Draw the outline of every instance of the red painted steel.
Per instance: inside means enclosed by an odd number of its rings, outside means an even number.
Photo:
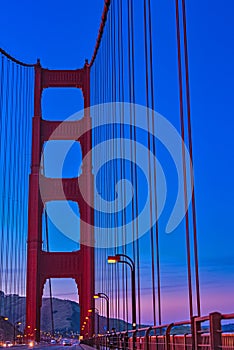
[[[222,331],[221,320],[234,320],[234,314],[222,314],[218,312],[213,312],[206,316],[193,318],[192,322],[194,322],[194,332],[192,331],[191,320],[178,322],[134,330],[118,332],[116,334],[116,342],[112,349],[149,350],[172,350],[205,350],[210,349],[214,350],[223,349],[234,349],[234,334],[230,331],[229,333],[223,330]],[[109,335],[103,334],[85,341],[86,344],[94,346],[95,344],[97,348],[103,347],[109,349]],[[208,324],[203,327],[200,325],[204,322],[208,322]],[[196,340],[192,340],[194,336]],[[173,334],[171,334],[173,329]]]
[[[42,142],[49,140],[61,140],[61,138],[64,140],[77,140],[78,131],[78,129],[81,136],[84,132],[84,123],[80,120],[76,121],[58,122],[43,120],[42,119],[41,132]]]
[[[81,121],[73,122],[65,122],[61,127],[61,122],[51,122],[42,120],[41,103],[42,89],[50,87],[76,87],[82,89],[85,109],[90,106],[90,69],[87,63],[83,69],[62,71],[43,69],[39,61],[35,68],[34,116],[33,120],[32,153],[29,195],[28,230],[27,290],[26,309],[26,333],[29,339],[40,340],[40,311],[44,285],[47,278],[74,278],[77,284],[79,293],[81,325],[90,309],[94,307],[94,261],[93,232],[92,228],[87,229],[86,223],[93,227],[93,211],[80,194],[80,186],[82,186],[82,191],[92,204],[93,200],[93,184],[91,152],[88,154],[92,147],[91,121],[88,108]],[[50,179],[43,176],[40,172],[41,155],[44,142],[48,140],[59,125],[58,131],[53,134],[52,139],[63,140],[74,140],[77,126],[81,130],[91,128],[79,140],[84,158],[86,154],[86,159],[82,166],[82,174],[78,185],[77,179],[62,179],[62,186],[67,200],[76,201],[79,205],[81,224],[80,230],[81,242],[79,251],[70,253],[50,253],[42,251],[42,224],[43,202],[62,199],[61,190],[56,179]],[[92,336],[94,329],[93,322],[91,318],[87,336]]]
[[[109,9],[111,2],[111,0],[105,0],[104,6],[102,14],[101,21],[99,29],[98,34],[96,41],[96,44],[94,50],[93,55],[90,62],[90,67],[92,66],[96,58],[101,42],[104,31],[105,26],[107,19],[107,17]]]

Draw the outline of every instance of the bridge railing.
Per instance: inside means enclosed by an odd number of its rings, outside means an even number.
[[[222,322],[234,320],[234,314],[222,314],[215,312],[203,317],[194,317],[193,322],[189,321],[177,322],[160,326],[144,328],[135,330],[119,332],[115,334],[111,334],[99,335],[83,341],[89,345],[94,346],[99,349],[147,350],[188,350],[192,349],[199,350],[205,350],[210,349],[214,350],[218,349],[229,350],[234,350],[234,332],[230,331],[226,332],[224,327],[222,330]]]

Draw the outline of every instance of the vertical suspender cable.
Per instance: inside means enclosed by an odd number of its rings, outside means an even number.
[[[137,161],[136,146],[137,138],[135,120],[136,120],[135,113],[135,63],[134,65],[135,57],[135,44],[134,39],[135,41],[134,28],[134,13],[133,0],[131,0],[131,29],[132,45],[131,50],[132,72],[132,78],[133,100],[133,104],[134,102],[133,111],[133,116],[134,124],[133,129],[134,151],[134,171],[135,193],[135,206],[136,228],[136,254],[137,278],[138,312],[138,323],[140,326],[141,322],[141,303],[140,280],[140,255],[139,257],[140,251],[139,243],[138,228],[139,228],[138,221],[139,208],[138,207],[138,189],[137,172],[136,159]]]
[[[120,32],[121,54],[121,102],[123,103],[125,100],[125,91],[124,76],[125,62],[124,57],[123,34],[123,2],[124,1],[120,0],[120,14],[121,28]],[[127,324],[127,331],[128,329],[129,316],[128,303],[128,287],[127,266],[123,264],[123,298],[124,316],[125,314],[124,320],[126,320]],[[126,231],[125,227],[127,218],[126,217],[126,211],[125,207],[126,203],[126,192],[125,190],[126,188],[124,184],[124,196],[123,194],[124,202],[124,209],[123,213],[124,229],[123,236],[124,234],[123,245],[123,253],[127,255],[126,238],[125,240]],[[125,139],[124,114],[124,108],[122,108],[121,113],[122,113],[121,117],[122,125],[121,123],[122,129],[122,135],[124,139]],[[126,166],[124,158],[123,160],[123,178],[127,177],[126,176]],[[125,147],[123,147],[123,159],[125,156]]]
[[[4,174],[5,174],[4,178],[5,196],[4,194],[5,200],[5,217],[4,221],[5,225],[4,229],[6,237],[5,256],[5,267],[6,271],[5,276],[5,286],[6,294],[10,293],[9,292],[9,258],[10,260],[9,253],[9,240],[10,242],[9,233],[9,200],[8,196],[10,184],[9,177],[9,159],[8,154],[9,156],[10,151],[7,146],[8,145],[7,140],[7,136],[5,133],[5,143],[4,170]],[[5,107],[6,119],[5,125],[6,129],[6,134],[10,127],[9,115],[10,87],[10,62],[11,61],[7,60],[6,81]],[[9,296],[7,296],[6,301],[6,308],[8,311],[8,317],[9,315],[9,310],[10,306],[9,305],[9,300],[10,302]]]
[[[135,52],[134,35],[134,28],[133,5],[133,1],[131,0],[128,3],[128,57],[129,79],[129,97],[131,105],[130,106],[130,126],[131,156],[131,180],[133,183],[134,193],[134,197],[132,203],[132,219],[133,241],[132,247],[133,251],[133,260],[137,266],[137,270],[138,302],[138,323],[140,323],[140,284],[139,261],[139,251],[138,230],[138,195],[137,180],[136,157],[136,128],[134,123],[135,121],[135,73],[134,56]],[[134,220],[136,216],[136,222],[134,226]]]
[[[118,46],[118,42],[116,39],[116,29],[118,25],[118,10],[115,10],[117,6],[114,1],[112,5],[113,7],[113,12],[112,16],[113,20],[112,27],[113,38],[112,43],[112,54],[113,86],[112,99],[114,110],[113,112],[114,116],[114,122],[117,123],[117,112],[116,108],[117,96],[117,74],[116,70],[119,68],[118,55],[116,53],[118,49],[117,44]],[[116,319],[119,320],[120,314],[119,303],[120,283],[119,268],[119,264],[115,264],[115,279],[117,286],[115,297],[116,311]],[[118,203],[116,202],[114,217],[115,235],[115,245],[114,254],[118,253],[117,252],[117,246],[119,245],[118,232],[118,217],[119,219],[118,212]],[[114,149],[115,154],[113,154],[114,158],[118,163],[117,156],[117,149],[116,144],[119,132],[118,128],[114,123],[113,127],[113,131]],[[118,167],[117,163],[114,168],[114,183],[117,183],[118,177]],[[116,327],[117,329],[119,325],[117,323]]]
[[[108,70],[107,68],[108,77],[106,80],[108,84],[105,90],[106,96],[106,100],[103,102],[109,102],[111,101],[112,93],[112,89],[111,78],[112,74],[111,55],[112,39],[111,35],[112,15],[113,17],[112,11],[113,3],[111,2],[108,25],[107,36],[107,44],[106,59],[108,63]],[[109,269],[106,263],[106,257],[108,254],[109,248],[109,244],[110,242],[108,240],[108,247],[106,256],[104,258],[104,263],[107,269],[108,273],[108,289],[107,294],[111,300],[113,301],[113,291],[114,287],[113,280],[113,269]],[[107,190],[106,195],[109,200],[109,196],[111,192],[111,183],[110,178],[111,176],[110,171],[107,165],[106,166],[106,184],[105,186]],[[113,315],[114,310],[114,306],[112,301],[110,305],[110,315]],[[109,124],[108,127],[108,140],[111,139],[111,128]],[[112,225],[112,218],[110,215],[108,218],[108,224],[110,228]],[[111,150],[111,144],[109,144],[109,148],[107,148],[107,154],[110,154]],[[109,110],[109,113],[111,113],[111,110]]]
[[[192,140],[191,117],[190,95],[189,76],[189,65],[188,56],[187,33],[187,28],[186,11],[185,0],[182,0],[183,25],[184,47],[185,62],[186,82],[186,89],[187,107],[188,129],[188,133],[189,149],[191,162],[190,163],[190,170],[191,188],[193,188],[192,195],[192,211],[193,227],[194,249],[195,266],[196,288],[197,310],[197,315],[199,316],[201,315],[200,296],[199,269],[198,256],[197,235],[196,212],[195,197],[195,193],[193,179],[192,175],[193,173],[193,151]]]
[[[116,69],[116,61],[115,57],[116,53],[115,40],[115,2],[112,2],[111,7],[111,12],[110,35],[110,54],[112,67],[111,76],[111,96],[110,101],[112,104],[112,119],[114,124],[116,117],[116,110],[115,106],[116,98],[116,77],[115,73]],[[113,274],[112,281],[113,303],[113,316],[116,320],[117,316],[117,293],[116,285],[118,284],[117,271],[117,265],[115,264],[111,270]],[[111,130],[111,154],[113,159],[115,160],[115,127],[112,123]],[[117,253],[116,248],[117,240],[116,242],[117,236],[117,232],[116,209],[115,205],[115,211],[111,221],[111,229],[114,225],[115,233],[115,247],[113,247],[113,254]],[[110,168],[112,173],[111,176],[114,184],[116,181],[116,166]],[[116,328],[116,325],[113,326]]]
[[[183,95],[182,71],[181,54],[180,31],[179,1],[175,0],[176,2],[176,22],[177,44],[177,51],[178,69],[179,81],[180,115],[181,130],[182,144],[182,157],[183,165],[184,187],[184,203],[186,209],[188,205],[187,190],[187,177],[186,164],[185,151],[185,147],[184,140],[185,142],[184,119]],[[188,283],[189,299],[189,306],[190,320],[193,316],[193,309],[192,290],[191,267],[190,247],[190,243],[189,222],[188,212],[187,210],[185,215],[186,227],[186,240],[187,262]]]
[[[21,262],[19,258],[20,254],[20,246],[21,230],[20,223],[21,225],[20,215],[17,215],[17,211],[20,212],[20,197],[22,189],[22,185],[21,185],[19,190],[17,192],[17,186],[18,180],[22,184],[21,173],[21,151],[20,149],[22,145],[22,141],[21,137],[22,133],[22,130],[20,126],[20,120],[19,111],[17,107],[15,115],[16,118],[15,125],[17,137],[17,146],[19,154],[17,154],[16,159],[17,167],[16,165],[17,170],[17,174],[14,175],[17,177],[17,181],[15,181],[15,187],[14,191],[16,194],[15,202],[16,208],[16,222],[15,227],[16,225],[15,250],[15,270],[17,270],[17,284],[14,289],[16,294],[20,295],[20,280],[21,276],[20,272],[21,268]],[[15,104],[18,108],[18,72],[18,64],[16,66],[15,95]],[[16,310],[16,315],[20,315],[20,304],[18,300]]]
[[[49,288],[50,302],[51,320],[52,334],[54,337],[54,319],[53,306],[52,291],[52,287],[51,278],[49,278]],[[46,238],[47,252],[49,252],[49,237],[48,222],[48,218],[47,209],[45,205],[45,222]]]
[[[15,226],[15,198],[16,194],[14,191],[14,186],[17,168],[16,169],[15,154],[15,147],[13,146],[17,144],[15,125],[16,127],[16,122],[15,113],[16,115],[14,96],[15,98],[15,65],[11,63],[11,92],[10,96],[11,104],[10,102],[11,111],[10,115],[11,123],[11,129],[12,137],[14,141],[12,146],[11,153],[9,172],[10,182],[9,207],[10,213],[9,218],[10,240],[10,254],[11,258],[10,265],[10,287],[9,289],[11,294],[15,293],[14,289],[15,287],[15,283],[17,276],[17,270],[13,275],[13,271],[15,262],[14,240],[14,236],[18,234],[17,229]],[[10,303],[10,316],[13,321],[14,319],[12,303]],[[15,235],[14,233],[15,230]]]
[[[119,15],[119,5],[120,4],[116,3],[116,28],[117,26],[116,33],[116,53],[117,51],[116,60],[116,93],[115,102],[119,102],[120,100],[120,62],[120,55],[119,28],[120,24]],[[121,295],[122,279],[122,265],[120,269],[119,264],[116,264],[117,272],[117,300],[118,298],[117,307],[117,318],[118,320],[117,329],[120,330],[120,326],[119,321],[121,319],[120,304]],[[122,231],[123,222],[123,218],[122,214],[123,213],[119,214],[119,203],[116,206],[116,213],[115,213],[117,225],[118,244],[123,244],[121,235],[119,234],[120,228]],[[119,123],[121,115],[119,113],[116,121],[118,124],[117,131],[117,135],[120,139],[119,141],[120,155],[122,159],[123,157],[122,143],[121,136],[121,126]],[[118,159],[116,169],[116,181],[119,177],[122,178],[121,175],[122,175],[121,170],[122,160]],[[120,190],[122,199],[123,190],[123,186],[121,186]],[[117,247],[114,252],[117,253]]]
[[[3,129],[3,101],[4,79],[4,58],[2,54],[0,54],[1,64],[0,73],[1,71],[0,80],[0,166],[1,164],[0,173],[2,178],[1,168],[2,170],[2,156],[3,152],[2,151]],[[1,236],[0,243],[0,291],[3,291],[3,287],[4,283],[3,278],[3,260],[4,246],[3,219],[1,214],[0,221],[0,238]],[[0,204],[1,212],[3,209],[3,187],[1,182],[0,184]],[[3,307],[4,299],[2,294],[0,297],[0,313],[2,316],[3,312]]]
[[[51,319],[51,323],[52,335],[54,335],[54,319],[53,306],[52,291],[52,287],[51,278],[49,278],[49,291],[50,305]],[[48,253],[50,251],[49,246],[49,234],[48,219],[47,208],[45,204],[44,215],[45,213],[45,224],[46,242],[46,249]],[[43,160],[43,175],[45,175],[44,162],[44,157]]]
[[[150,225],[151,253],[151,261],[152,283],[152,292],[153,314],[153,318],[154,326],[156,326],[156,306],[155,285],[155,276],[154,257],[155,253],[154,252],[154,239],[152,223],[152,210],[153,212],[152,203],[152,186],[151,163],[150,159],[151,141],[150,130],[149,109],[148,111],[149,105],[149,82],[148,59],[148,49],[147,22],[147,7],[146,0],[144,0],[144,40],[145,62],[145,75],[146,95],[147,117],[148,138],[147,143],[148,141],[148,157],[149,177],[149,181],[150,203],[150,211],[149,215],[150,215]]]
[[[1,136],[1,148],[0,152],[1,172],[0,199],[1,221],[0,225],[1,229],[1,284],[0,289],[5,292],[4,305],[0,304],[0,313],[9,317],[10,322],[15,322],[18,318],[22,319],[23,312],[22,307],[23,303],[21,298],[17,299],[16,305],[14,306],[12,294],[23,294],[21,288],[25,282],[21,280],[25,275],[22,269],[25,269],[24,254],[25,251],[24,246],[25,238],[22,240],[24,229],[23,224],[25,221],[25,208],[22,202],[22,193],[25,203],[27,196],[27,189],[24,185],[24,179],[27,183],[28,172],[22,173],[28,165],[23,162],[26,151],[23,136],[26,132],[25,127],[25,119],[27,119],[27,105],[26,96],[28,67],[34,67],[17,60],[0,48],[1,65],[0,70],[0,98],[1,128],[0,132]],[[9,142],[9,132],[11,136],[12,142]],[[22,186],[17,186],[19,182]]]
[[[18,134],[19,132],[17,106],[17,93],[16,95],[17,87],[17,66],[13,64],[12,71],[13,71],[12,76],[12,104],[13,104],[11,117],[13,121],[12,130],[12,139],[13,137],[15,147],[13,147],[13,156],[11,170],[11,174],[13,175],[12,188],[11,206],[12,216],[11,222],[12,240],[12,263],[11,270],[15,271],[12,277],[12,282],[11,291],[16,295],[18,290],[17,286],[18,280],[19,274],[18,276],[19,271],[18,270],[20,266],[17,263],[17,259],[19,248],[19,232],[17,212],[17,205],[19,190],[17,190],[17,183],[16,178],[19,179],[19,157],[17,157],[16,151],[20,150],[19,147],[19,138]],[[11,314],[14,318],[18,313],[18,302],[15,308],[15,312]]]
[[[20,240],[20,255],[19,259],[21,260],[21,269],[22,271],[20,275],[21,284],[20,288],[22,297],[24,294],[24,274],[23,270],[25,269],[24,262],[27,259],[24,255],[24,244],[26,243],[25,234],[26,234],[25,229],[26,225],[25,210],[26,210],[25,205],[24,194],[27,190],[27,170],[28,172],[27,165],[27,154],[29,151],[27,148],[27,140],[29,127],[28,122],[29,115],[30,111],[29,106],[29,88],[30,90],[28,77],[29,75],[29,70],[26,70],[26,74],[24,77],[25,90],[24,103],[26,107],[25,111],[25,115],[24,119],[25,121],[23,126],[21,125],[22,128],[21,133],[21,138],[24,151],[24,155],[22,155],[21,160],[21,176],[23,184],[21,193],[20,194],[20,200],[22,208],[21,209],[22,214],[20,220],[21,233]],[[25,315],[24,307],[22,302],[21,309],[21,315]],[[19,97],[20,95],[20,88],[18,88]]]
[[[119,100],[122,104],[122,107],[120,111],[120,120],[121,124],[120,128],[121,148],[121,179],[125,179],[125,162],[124,158],[125,154],[124,142],[123,141],[125,132],[124,131],[124,110],[123,106],[124,98],[124,68],[123,45],[123,21],[122,0],[119,0],[119,11],[118,9],[119,17],[119,28],[118,33],[119,51],[118,49],[119,57]],[[125,226],[126,224],[126,215],[125,204],[126,202],[125,197],[126,195],[125,186],[121,183],[122,188],[121,188],[123,200],[124,202],[122,207],[124,208],[121,213],[122,223],[122,254],[126,254],[125,238],[126,232]],[[122,263],[122,286],[123,292],[122,296],[123,302],[123,320],[126,320],[126,304],[125,281],[125,276],[126,266]]]
[[[158,216],[157,193],[157,170],[155,162],[156,154],[156,141],[154,137],[152,137],[152,142],[154,158],[154,189],[155,209],[156,225],[155,223],[156,235],[155,239],[156,245],[156,254],[157,276],[157,285],[158,307],[158,322],[161,326],[161,289],[160,266],[159,243],[159,233]],[[153,48],[152,29],[151,6],[151,0],[148,0],[148,18],[149,32],[150,64],[150,84],[152,104],[152,126],[153,134],[155,130],[154,113],[155,104],[154,101],[154,85],[153,62]]]
[[[19,280],[20,276],[19,271],[21,267],[21,262],[19,265],[18,263],[18,259],[20,248],[20,222],[19,217],[17,214],[18,209],[19,205],[18,203],[19,201],[20,190],[17,190],[17,181],[15,181],[14,188],[14,193],[16,193],[16,198],[14,199],[15,203],[15,217],[16,235],[15,239],[17,243],[13,246],[15,246],[15,261],[14,263],[16,268],[18,265],[17,273],[17,277],[15,281],[14,293],[18,294],[19,296]],[[21,139],[22,130],[20,130],[19,126],[17,131],[17,127],[19,124],[19,120],[18,109],[16,109],[15,116],[16,134],[18,146],[15,150],[19,149],[20,138]],[[18,73],[17,66],[16,64],[15,71],[15,104],[17,107],[17,87]],[[15,159],[18,179],[20,178],[20,159],[16,151]],[[18,301],[16,311],[17,309],[17,316],[19,313],[19,303]],[[24,91],[24,97],[25,95],[25,89]]]

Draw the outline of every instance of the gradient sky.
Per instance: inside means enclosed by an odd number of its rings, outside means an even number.
[[[234,207],[234,159],[233,155],[234,139],[233,135],[234,129],[234,91],[233,87],[234,75],[234,47],[233,43],[234,31],[234,0],[225,0],[222,4],[217,0],[197,0],[187,2],[189,58],[190,65],[191,100],[194,149],[195,187],[196,191],[202,307],[202,313],[206,314],[210,311],[233,312],[234,274],[234,225],[233,221]],[[87,1],[71,0],[66,1],[42,0],[38,2],[27,0],[2,0],[0,15],[1,30],[0,37],[0,46],[16,58],[26,62],[35,62],[39,56],[43,67],[54,68],[78,68],[83,66],[85,58],[91,58],[100,21],[103,4],[103,0],[91,0]],[[166,116],[170,116],[177,94],[168,97],[167,90],[177,62],[172,61],[170,53],[175,44],[174,9],[173,0],[153,0],[154,27],[158,28],[156,64],[158,82],[156,87],[158,102],[158,111]],[[185,274],[183,263],[184,258],[183,245],[179,234],[161,237],[161,256],[164,263],[163,272],[163,303],[166,309],[164,320],[188,318],[182,311],[185,297],[184,280],[180,284],[180,277]],[[68,95],[59,105],[54,105],[53,95],[45,95],[44,102],[47,106],[47,113],[53,119],[59,119],[70,115],[81,107],[80,101],[74,102],[76,93]],[[66,298],[76,299],[75,285],[54,283],[54,295]],[[75,245],[59,234],[53,249],[58,250],[63,246],[68,250],[75,250]],[[143,297],[146,301],[149,293],[144,289]],[[144,322],[151,322],[146,316]],[[57,118],[59,112],[61,118]]]

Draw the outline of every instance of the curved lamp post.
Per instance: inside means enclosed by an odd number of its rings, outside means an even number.
[[[120,263],[126,264],[130,267],[131,271],[131,275],[132,299],[132,326],[134,331],[136,328],[136,297],[135,278],[135,265],[132,259],[128,256],[124,254],[117,254],[114,256],[108,256],[108,263],[113,263],[111,264]]]
[[[110,329],[109,324],[109,296],[108,298],[107,294],[103,293],[98,293],[93,296],[94,299],[98,299],[101,298],[106,300],[106,304],[107,316],[107,331],[108,333]]]

